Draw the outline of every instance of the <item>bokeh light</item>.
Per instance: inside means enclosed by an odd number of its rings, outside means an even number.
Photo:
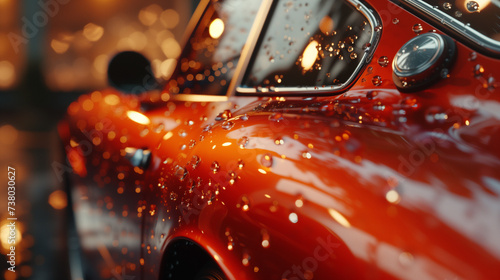
[[[209,27],[209,32],[210,36],[214,39],[217,39],[223,34],[225,26],[224,27],[224,22],[219,18],[217,18],[212,21]]]

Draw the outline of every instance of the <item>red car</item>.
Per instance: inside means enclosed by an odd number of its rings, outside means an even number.
[[[498,1],[372,0],[294,0],[217,0],[201,2],[193,17],[182,54],[169,81],[158,91],[147,66],[131,53],[118,54],[109,66],[110,82],[117,87],[82,96],[68,108],[68,117],[59,127],[68,161],[54,164],[60,176],[68,175],[85,278],[92,279],[474,279],[500,279],[500,92],[498,87],[500,47],[500,11]]]

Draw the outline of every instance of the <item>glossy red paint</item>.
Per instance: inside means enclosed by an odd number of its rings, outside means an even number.
[[[378,59],[386,55],[391,62],[398,49],[415,35],[412,25],[421,24],[424,32],[444,33],[438,26],[432,26],[392,3],[385,1],[369,1],[383,22],[380,40],[373,57],[352,87],[338,96],[317,96],[313,90],[300,97],[254,97],[230,96],[226,101],[206,101],[154,92],[135,97],[108,90],[85,95],[70,106],[66,123],[68,130],[60,129],[69,155],[78,150],[85,159],[86,174],[75,169],[73,196],[78,225],[84,249],[97,277],[106,278],[121,270],[140,279],[157,279],[161,273],[167,276],[170,264],[162,264],[161,260],[176,241],[191,240],[208,253],[230,279],[497,279],[500,275],[500,148],[500,102],[497,84],[488,86],[488,77],[498,78],[498,60],[478,53],[470,60],[473,50],[457,41],[458,57],[447,78],[419,92],[402,94],[393,86],[391,66],[379,66]],[[126,158],[126,148],[151,150],[151,162],[147,168],[133,167]],[[129,111],[142,112],[144,120],[126,116]],[[371,81],[377,75],[383,82],[376,87]],[[476,64],[485,69],[480,75],[474,74]]]

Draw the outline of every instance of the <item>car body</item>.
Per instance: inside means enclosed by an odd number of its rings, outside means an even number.
[[[500,278],[500,101],[498,85],[498,48],[494,40],[485,40],[475,25],[460,23],[458,3],[443,3],[430,14],[424,1],[259,1],[202,1],[193,18],[183,51],[172,77],[161,90],[152,90],[139,94],[128,94],[112,88],[83,95],[68,108],[68,117],[58,126],[69,162],[53,165],[59,174],[68,174],[77,229],[89,279],[192,279],[209,265],[221,277],[204,279],[491,279]],[[397,67],[419,73],[394,74]],[[443,60],[433,60],[444,51]],[[470,11],[475,20],[480,13]]]

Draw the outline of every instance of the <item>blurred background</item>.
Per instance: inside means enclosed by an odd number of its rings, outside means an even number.
[[[160,80],[168,77],[181,51],[180,43],[187,23],[199,0],[132,0],[128,1],[108,0],[0,0],[0,171],[0,234],[0,279],[69,279],[66,239],[66,217],[67,197],[51,166],[53,162],[62,160],[62,149],[56,131],[57,122],[64,116],[67,106],[81,94],[107,87],[106,69],[109,59],[119,51],[132,50],[142,53],[152,62],[154,75]],[[9,166],[16,169],[16,210],[15,215],[18,219],[16,237],[16,273],[7,272],[6,255],[10,246],[7,242],[9,231],[7,224],[7,170]]]

